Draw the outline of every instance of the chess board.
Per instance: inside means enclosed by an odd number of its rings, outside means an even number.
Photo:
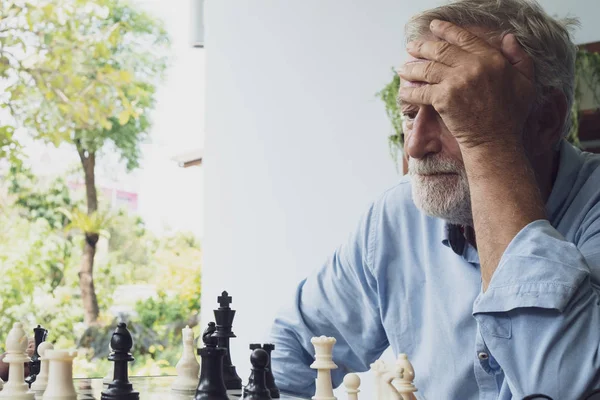
[[[171,390],[171,384],[175,378],[174,376],[158,376],[156,377],[130,377],[130,381],[136,391],[140,392],[140,400],[193,400],[194,394],[184,394],[176,393]],[[75,386],[78,392],[78,400],[100,400],[103,387],[102,379],[75,379]],[[231,400],[241,400],[241,391],[231,391],[229,394]],[[307,400],[306,398],[296,397],[282,394],[280,400]]]

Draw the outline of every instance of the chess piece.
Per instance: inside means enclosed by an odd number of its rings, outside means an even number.
[[[250,359],[252,367],[251,373],[248,384],[245,388],[243,400],[271,400],[270,390],[268,389],[266,380],[267,368],[269,361],[269,353],[260,347],[253,350]]]
[[[107,372],[107,373],[103,379],[103,384],[104,386],[108,386],[113,380],[114,376],[114,365],[115,364],[111,363]],[[110,340],[108,344],[109,354],[113,351],[110,345]]]
[[[35,346],[34,353],[31,358],[31,362],[29,364],[29,376],[25,378],[25,382],[31,387],[32,383],[35,382],[37,376],[40,372],[40,364],[38,348],[40,344],[46,340],[47,335],[48,331],[39,325],[34,329],[34,336]]]
[[[388,390],[384,385],[383,378],[387,371],[387,367],[384,361],[379,359],[370,365],[370,371],[374,377],[375,387],[375,398],[379,400],[388,397]]]
[[[347,400],[358,400],[358,393],[360,392],[359,387],[361,382],[360,377],[354,373],[350,373],[345,375],[343,382],[347,395]]]
[[[48,342],[42,342],[37,349],[39,357],[40,363],[40,371],[35,380],[31,385],[31,389],[38,397],[42,395],[46,389],[48,384],[49,362],[45,354],[47,350],[52,350],[54,347],[52,343]]]
[[[13,326],[8,335],[6,341],[6,355],[3,361],[9,364],[9,375],[8,380],[0,393],[0,398],[4,399],[21,400],[34,400],[34,393],[28,391],[28,386],[24,379],[24,364],[32,360],[27,356],[26,351],[28,344],[28,339],[21,323],[16,321]]]
[[[172,385],[172,390],[183,392],[193,392],[196,390],[198,383],[198,377],[200,366],[194,354],[194,335],[192,330],[187,325],[182,331],[183,351],[182,356],[176,366],[177,376]]]
[[[119,323],[112,336],[110,344],[113,350],[107,359],[114,362],[114,380],[109,384],[107,389],[103,390],[101,394],[101,400],[139,400],[139,393],[133,390],[133,386],[128,379],[128,362],[135,360],[130,352],[133,346],[133,339],[124,322]]]
[[[47,349],[44,353],[44,358],[49,362],[48,373],[48,384],[41,400],[77,400],[77,394],[73,382],[73,361],[77,354],[77,350],[63,350]]]
[[[276,385],[273,373],[271,367],[271,352],[275,349],[275,345],[269,343],[262,345],[255,343],[249,345],[250,350],[254,350],[260,348],[266,351],[269,356],[269,360],[266,369],[266,378],[267,388],[269,389],[270,393],[272,399],[280,398],[280,390]],[[244,388],[244,396],[246,393],[246,388]]]
[[[214,335],[218,340],[217,347],[226,349],[227,351],[223,359],[223,376],[227,390],[234,390],[242,388],[242,381],[236,371],[235,367],[232,363],[230,353],[230,338],[235,338],[236,336],[232,331],[232,325],[236,310],[232,310],[229,306],[232,302],[232,297],[228,295],[228,292],[224,291],[217,299],[219,303],[219,308],[214,311],[216,326],[216,332]]]
[[[218,338],[213,336],[216,331],[216,327],[214,322],[210,322],[207,329],[203,332],[202,339],[204,343],[204,348],[198,349],[198,354],[201,358],[201,362],[200,377],[194,400],[229,400],[223,377],[223,359],[228,350],[224,348],[217,347]]]
[[[413,383],[415,376],[413,367],[406,354],[399,354],[395,366],[396,376],[394,380],[394,386],[402,400],[417,400],[413,393],[418,391]]]
[[[310,340],[315,349],[315,360],[309,367],[313,369],[317,369],[316,390],[312,400],[337,400],[333,393],[333,389],[331,375],[331,370],[337,368],[337,365],[332,361],[333,347],[336,342],[336,338],[322,336],[320,337],[314,337]]]

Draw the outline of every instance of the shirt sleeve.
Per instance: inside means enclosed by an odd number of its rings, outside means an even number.
[[[314,349],[310,338],[321,335],[335,337],[337,341],[334,347],[333,359],[339,368],[332,371],[333,386],[338,387],[347,372],[360,372],[368,370],[370,363],[377,359],[389,345],[381,320],[377,291],[377,283],[372,273],[371,267],[378,208],[374,204],[362,219],[357,230],[351,236],[347,243],[339,248],[327,262],[298,285],[292,304],[287,305],[277,316],[271,330],[271,341],[276,345],[272,355],[272,368],[278,387],[285,392],[308,396],[314,395],[316,371],[311,369],[310,365],[314,360]]]
[[[592,283],[592,272],[600,270],[600,235],[592,234],[579,247],[568,241],[545,220],[539,220],[531,223],[521,230],[510,243],[503,255],[486,292],[480,294],[475,301],[473,311],[479,330],[492,361],[487,365],[496,365],[489,373],[503,372],[505,376],[504,385],[508,385],[514,399],[519,399],[535,393],[542,393],[554,399],[575,399],[600,386],[600,298],[597,286]]]

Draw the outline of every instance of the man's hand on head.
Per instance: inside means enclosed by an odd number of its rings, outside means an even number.
[[[441,40],[420,40],[409,43],[407,49],[410,55],[424,61],[405,64],[399,71],[400,78],[407,81],[426,83],[422,85],[402,85],[398,96],[403,102],[419,105],[432,105],[463,150],[487,144],[520,142],[523,131],[534,100],[535,92],[533,62],[512,34],[505,35],[499,49],[471,32],[448,22],[435,20],[431,24],[431,33]]]

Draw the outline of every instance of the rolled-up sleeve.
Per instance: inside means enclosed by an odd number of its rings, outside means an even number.
[[[497,367],[503,372],[513,398],[519,399],[534,393],[542,393],[555,399],[577,399],[590,390],[600,386],[600,299],[598,288],[592,284],[591,271],[600,267],[594,247],[600,253],[600,241],[597,235],[585,243],[586,251],[567,240],[546,220],[538,220],[529,224],[516,235],[505,251],[486,291],[481,293],[474,302],[473,314],[478,324],[479,332]]]

